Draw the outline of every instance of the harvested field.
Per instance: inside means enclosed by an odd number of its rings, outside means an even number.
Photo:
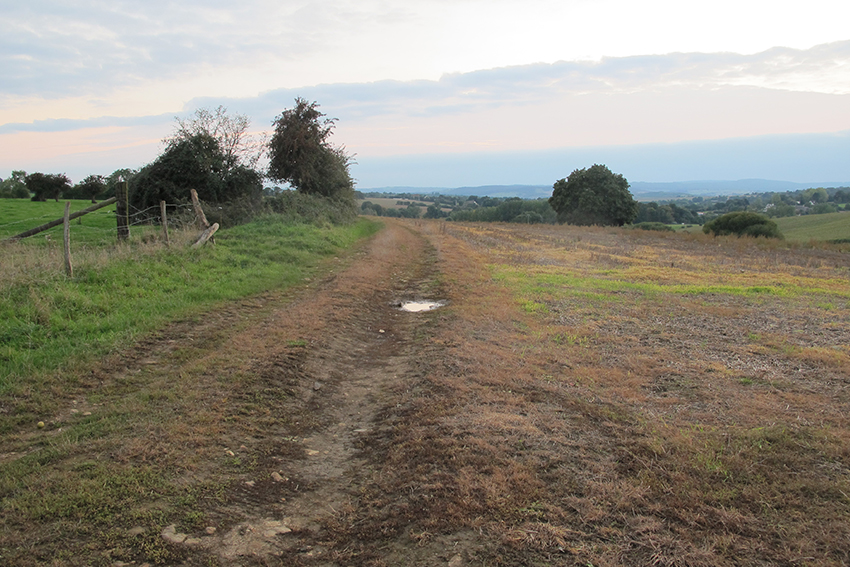
[[[650,565],[849,565],[850,548],[850,256],[835,250],[797,248],[769,242],[613,229],[510,225],[473,225],[386,219],[386,229],[297,292],[262,296],[169,328],[90,370],[47,428],[9,432],[0,446],[3,470],[0,557],[4,565],[270,565],[337,566]],[[397,307],[406,300],[443,301],[436,310],[408,314]],[[27,494],[54,491],[54,513],[27,499]],[[114,481],[101,491],[84,483],[102,468]],[[14,475],[33,459],[44,463],[34,479]]]

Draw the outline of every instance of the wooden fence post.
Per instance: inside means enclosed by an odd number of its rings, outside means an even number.
[[[209,229],[210,225],[200,204],[196,189],[191,189],[190,193],[193,205],[196,215],[196,220],[199,228],[203,230]],[[203,241],[192,246],[195,247],[209,240],[214,246],[215,242],[213,235],[218,228],[218,223],[216,223],[216,229],[211,232],[205,239],[202,234]]]
[[[68,277],[73,277],[73,270],[71,261],[70,242],[70,210],[71,202],[66,202],[63,221],[64,221],[63,232],[64,248],[65,270]]]
[[[164,239],[166,246],[170,245],[169,244],[169,239],[167,222],[166,209],[166,204],[164,200],[160,201],[161,223]]]
[[[117,236],[118,240],[127,240],[129,236],[129,225],[128,202],[129,182],[123,181],[116,190],[116,195],[117,199],[116,208]]]
[[[192,248],[197,248],[201,246],[209,240],[211,241],[213,235],[219,228],[219,224],[214,222],[207,230],[203,232],[199,238],[192,246]]]
[[[194,210],[196,215],[196,220],[199,228],[203,230],[209,228],[210,225],[201,206],[199,202],[197,191],[191,188],[190,193]]]

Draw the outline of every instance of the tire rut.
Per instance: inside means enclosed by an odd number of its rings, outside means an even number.
[[[285,385],[293,395],[274,411],[290,416],[255,437],[264,437],[239,447],[246,453],[262,454],[256,471],[230,492],[226,506],[210,514],[225,529],[201,539],[201,548],[231,565],[246,565],[277,557],[297,564],[330,565],[326,525],[338,515],[353,508],[365,482],[372,476],[381,457],[371,446],[384,430],[390,431],[394,425],[386,421],[415,373],[416,342],[413,335],[429,316],[403,312],[396,307],[401,299],[421,298],[432,283],[434,263],[426,240],[401,226],[389,223],[352,262],[316,285],[314,290],[276,311],[262,323],[229,340],[222,348],[227,350],[250,344],[250,365],[279,386]],[[298,337],[282,342],[281,337]]]

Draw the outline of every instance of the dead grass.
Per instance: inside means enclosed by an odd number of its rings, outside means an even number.
[[[850,563],[850,390],[850,357],[850,288],[846,253],[765,246],[761,241],[708,239],[698,235],[658,235],[597,228],[444,225],[425,225],[438,249],[450,308],[423,360],[429,360],[423,395],[410,400],[401,417],[411,425],[386,444],[388,462],[375,486],[371,519],[385,526],[416,525],[415,532],[446,533],[473,527],[501,542],[470,558],[491,564],[696,565],[845,565]]]

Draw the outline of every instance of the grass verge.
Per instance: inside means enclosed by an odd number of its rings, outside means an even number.
[[[380,228],[370,220],[335,227],[280,222],[280,217],[270,216],[216,234],[216,245],[194,250],[188,246],[194,233],[174,237],[171,248],[156,242],[133,242],[106,250],[93,248],[72,279],[50,270],[25,274],[0,294],[2,352],[0,409],[0,565],[106,565],[137,560],[157,565],[185,560],[188,548],[167,543],[160,534],[166,525],[175,524],[183,530],[203,529],[209,502],[226,503],[226,491],[239,476],[257,466],[254,459],[240,458],[238,441],[223,438],[222,431],[234,427],[247,436],[266,421],[270,405],[288,397],[287,384],[269,385],[259,378],[209,364],[221,374],[208,376],[208,368],[196,360],[218,356],[223,338],[261,317],[294,285],[322,270],[327,261]],[[119,353],[133,343],[132,361]],[[43,245],[17,251],[44,254]],[[144,357],[156,357],[157,365]]]

